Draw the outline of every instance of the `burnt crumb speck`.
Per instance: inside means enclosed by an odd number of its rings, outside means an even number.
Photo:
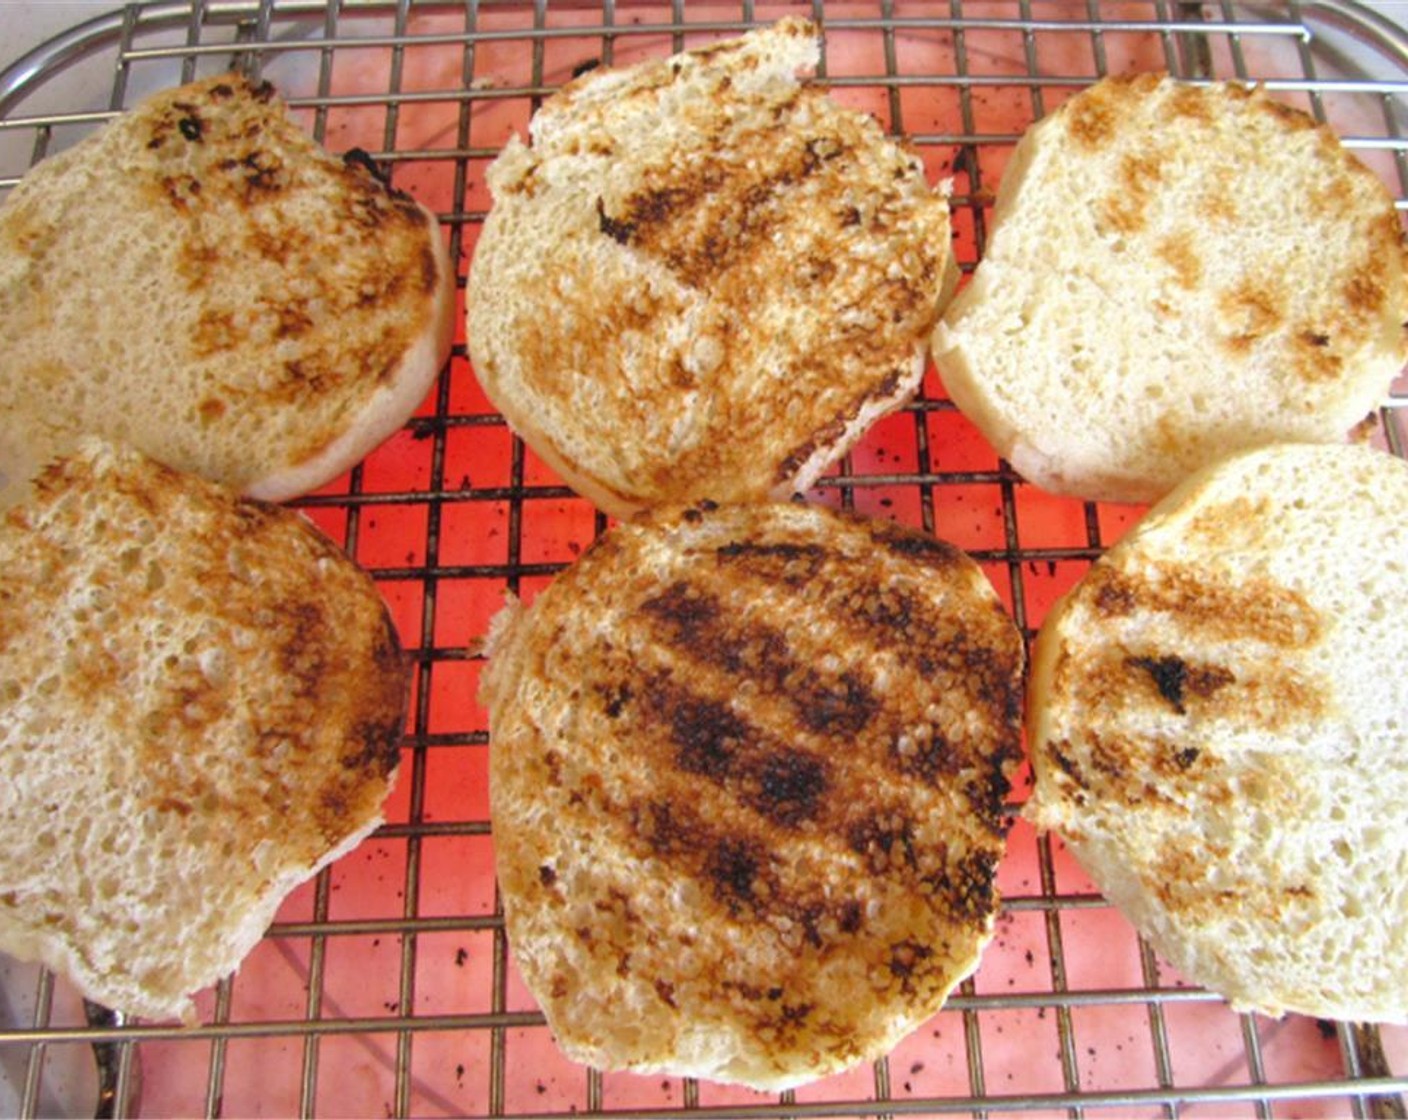
[[[604,200],[598,197],[596,207],[601,232],[609,236],[619,244],[624,245],[628,243],[635,232],[636,227],[634,223],[627,221],[619,221],[606,214]]]
[[[1173,708],[1179,715],[1187,713],[1183,702],[1184,690],[1188,671],[1187,664],[1181,659],[1175,656],[1157,657],[1137,657],[1129,659],[1129,664],[1144,670],[1152,677],[1160,694]]]
[[[469,956],[468,950],[461,946],[457,948],[454,959],[456,967],[463,967],[467,961]]]
[[[1177,751],[1175,755],[1175,760],[1179,767],[1185,770],[1192,766],[1201,754],[1199,748],[1189,747]]]
[[[359,167],[365,170],[378,182],[384,186],[390,186],[390,179],[388,170],[371,157],[367,151],[359,147],[353,147],[342,155],[343,163],[350,167]]]

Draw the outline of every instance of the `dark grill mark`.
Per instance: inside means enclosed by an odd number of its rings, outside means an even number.
[[[819,816],[831,784],[825,761],[793,748],[750,725],[724,702],[700,697],[661,681],[649,690],[646,700],[655,719],[668,727],[676,766],[686,773],[704,777],[773,824],[793,828]]]
[[[800,752],[785,751],[766,756],[762,761],[760,778],[761,792],[760,803],[753,803],[754,808],[785,825],[793,826],[816,815],[820,799],[829,786],[825,767],[822,761]]]
[[[837,683],[830,681],[809,669],[794,701],[802,722],[811,730],[821,734],[854,736],[866,727],[879,709],[879,703],[864,681],[852,672],[844,672]]]
[[[720,564],[740,567],[749,573],[790,586],[802,586],[809,580],[816,577],[831,554],[821,545],[811,544],[730,542],[716,550],[716,556]]]
[[[1191,666],[1181,658],[1172,655],[1160,657],[1132,657],[1126,659],[1126,664],[1145,671],[1151,676],[1161,696],[1181,715],[1186,714],[1185,696],[1207,697],[1220,688],[1232,682],[1234,677],[1228,670],[1215,666]]]
[[[736,913],[741,904],[753,902],[754,884],[762,862],[758,844],[750,840],[726,837],[717,842],[707,854],[704,868],[705,876],[714,888],[717,897]]]
[[[605,211],[604,201],[599,197],[596,203],[600,231],[622,245],[628,244],[635,232],[636,228],[634,223],[628,220],[619,220],[611,218]]]
[[[685,772],[706,776],[721,782],[733,772],[735,755],[739,746],[752,735],[748,726],[723,703],[686,696],[677,698],[668,710],[671,738],[677,746],[676,762]]]
[[[642,612],[656,622],[662,637],[695,661],[717,666],[730,674],[745,674],[772,692],[786,697],[804,727],[817,734],[854,736],[870,723],[880,706],[866,682],[855,672],[847,671],[835,679],[799,665],[792,656],[785,637],[780,631],[757,623],[736,632],[728,623],[716,598],[679,581],[658,596],[642,603]]]

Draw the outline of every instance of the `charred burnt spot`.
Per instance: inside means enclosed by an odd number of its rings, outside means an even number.
[[[940,870],[923,878],[923,882],[944,905],[950,915],[956,920],[970,924],[981,925],[993,911],[996,901],[994,887],[998,857],[991,851],[976,848],[954,862],[950,861]]]
[[[899,981],[902,992],[907,995],[914,994],[915,990],[916,974],[922,970],[924,963],[933,957],[934,952],[931,947],[910,939],[891,943],[888,967],[891,975]]]
[[[848,935],[856,934],[860,929],[863,923],[864,911],[860,901],[853,899],[848,899],[841,903],[838,909],[837,918],[838,927],[841,933]]]
[[[276,92],[274,86],[268,81],[262,81],[251,88],[251,95],[253,99],[262,104],[266,104],[270,101],[274,99]]]
[[[887,755],[896,770],[905,775],[919,778],[926,784],[930,785],[955,776],[965,767],[965,756],[937,727],[924,727],[891,736]]]
[[[817,815],[823,798],[831,786],[825,760],[794,750],[781,750],[763,756],[757,768],[757,793],[749,799],[753,807],[768,818],[787,827],[793,827]]]
[[[823,135],[808,139],[804,144],[801,159],[801,173],[803,177],[812,175],[825,164],[836,160],[847,154],[849,149],[834,137]]]
[[[573,79],[578,78],[597,69],[601,66],[601,59],[593,57],[584,60],[572,67],[570,74]]]
[[[671,738],[677,749],[675,759],[680,770],[722,781],[733,772],[738,748],[753,736],[752,729],[723,702],[684,694],[665,702]]]
[[[209,96],[214,100],[222,101],[228,100],[234,96],[235,91],[232,85],[226,82],[219,82],[209,88]]]
[[[627,681],[615,684],[601,685],[595,686],[602,702],[603,711],[611,719],[619,718],[627,706],[634,698],[634,692]]]
[[[1072,744],[1067,740],[1063,740],[1059,743],[1050,740],[1046,745],[1046,749],[1051,759],[1062,773],[1083,790],[1089,785],[1081,767],[1072,756]]]
[[[1175,656],[1155,657],[1131,657],[1126,660],[1127,664],[1143,670],[1151,676],[1161,696],[1168,701],[1177,714],[1186,714],[1183,698],[1184,687],[1187,676],[1188,666],[1182,659]]]
[[[672,584],[661,593],[646,600],[641,605],[641,611],[662,625],[672,640],[692,644],[714,631],[721,612],[721,605],[715,597],[692,587],[688,582],[680,580]]]
[[[273,152],[263,149],[256,149],[240,157],[226,157],[217,162],[216,167],[236,183],[238,191],[247,203],[279,193],[287,187],[287,178],[283,162]]]
[[[755,900],[755,886],[765,862],[759,843],[748,838],[724,836],[715,840],[706,853],[703,868],[704,877],[714,890],[715,896],[735,914]]]
[[[635,233],[637,227],[631,222],[614,219],[606,213],[604,200],[599,196],[596,201],[596,207],[600,231],[622,245],[628,244]]]
[[[930,568],[946,569],[962,563],[963,554],[954,546],[937,538],[885,524],[877,524],[872,531],[872,537],[876,543],[892,554],[907,560],[922,562]]]
[[[854,205],[844,207],[840,213],[840,226],[843,228],[849,228],[861,225],[862,217],[860,210]]]
[[[197,113],[192,110],[178,120],[178,129],[183,137],[191,143],[202,143],[204,132],[204,123]]]
[[[553,866],[545,863],[539,866],[538,871],[538,875],[540,884],[545,887],[550,888],[556,884],[558,877],[557,873]]]
[[[916,868],[919,862],[915,844],[914,822],[897,810],[892,812],[871,814],[851,823],[847,829],[846,838],[850,850],[864,859],[869,873],[878,876],[893,873],[902,868]]]
[[[1221,667],[1193,665],[1175,655],[1128,657],[1125,664],[1149,674],[1161,697],[1166,700],[1177,714],[1184,715],[1187,711],[1185,700],[1189,696],[1205,698],[1233,681],[1233,673]]]
[[[1188,747],[1177,750],[1174,754],[1174,761],[1178,768],[1185,771],[1192,767],[1197,761],[1201,754],[1201,749],[1194,747]]]
[[[791,693],[790,698],[803,724],[813,732],[826,735],[853,736],[862,731],[872,720],[880,708],[880,703],[865,681],[857,674],[848,670],[835,680],[828,679],[814,670],[806,670],[800,687]]]
[[[390,173],[387,167],[379,163],[364,149],[360,147],[353,147],[345,152],[342,157],[344,165],[354,168],[359,168],[369,174],[371,178],[385,188],[390,188]]]
[[[402,721],[399,714],[394,721],[389,719],[360,722],[353,727],[347,746],[340,760],[344,770],[359,772],[371,772],[384,779],[389,777],[396,769],[400,760],[400,740]]]
[[[667,727],[675,764],[681,771],[708,779],[772,824],[791,829],[819,816],[831,786],[828,764],[823,759],[792,748],[759,731],[732,710],[727,703],[669,687],[662,682],[650,690],[646,700],[654,716]]]
[[[975,816],[994,836],[1005,836],[1011,823],[1005,811],[1005,800],[1012,787],[1006,772],[1006,763],[1009,757],[1016,759],[1017,754],[1009,755],[1004,752],[998,752],[981,772],[979,776],[965,783],[963,789],[965,797]]]

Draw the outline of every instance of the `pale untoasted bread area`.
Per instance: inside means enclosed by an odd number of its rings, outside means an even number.
[[[56,967],[92,999],[127,1013],[164,1018],[191,1014],[190,995],[236,969],[290,890],[374,829],[395,773],[407,680],[394,632],[373,582],[301,517],[159,466],[135,453],[84,440],[81,452],[42,474],[34,501],[12,508],[0,532],[0,683],[6,711],[0,741],[0,949]]]
[[[434,217],[408,197],[389,191],[366,170],[323,151],[290,120],[270,89],[229,75],[158,94],[70,150],[33,168],[0,209],[0,333],[7,390],[0,406],[0,450],[17,444],[25,453],[0,463],[5,500],[15,500],[28,467],[71,448],[80,434],[95,433],[135,445],[169,465],[269,497],[283,498],[321,484],[355,462],[406,420],[449,353],[455,280]]]
[[[514,603],[494,621],[481,696],[492,718],[491,799],[500,885],[514,956],[566,1054],[596,1067],[703,1077],[777,1091],[882,1054],[941,1005],[950,989],[975,968],[996,916],[992,874],[1003,847],[1000,807],[1014,759],[1022,660],[1021,641],[978,567],[956,550],[928,538],[801,504],[665,512],[612,531],[524,610]]]
[[[1408,651],[1398,609],[1408,593],[1408,464],[1366,447],[1283,446],[1244,455],[1188,479],[1098,564],[1045,622],[1034,651],[1028,726],[1037,783],[1026,813],[1041,827],[1059,830],[1103,890],[1178,968],[1241,1007],[1349,1020],[1408,1022],[1408,843],[1397,810],[1408,798],[1408,681],[1399,670]]]
[[[858,438],[868,421],[906,401],[922,376],[926,342],[952,277],[946,199],[926,184],[919,160],[886,138],[874,120],[840,107],[796,76],[817,58],[816,29],[803,20],[788,21],[719,46],[618,72],[592,71],[546,102],[531,124],[532,147],[514,138],[488,173],[495,202],[474,252],[468,299],[471,355],[484,391],[534,449],[580,491],[613,513],[704,496],[726,501],[787,494],[809,482]]]
[[[1053,492],[1098,499],[1145,502],[1159,498],[1190,472],[1232,451],[1283,441],[1338,442],[1384,399],[1406,356],[1403,322],[1408,315],[1399,222],[1389,192],[1329,132],[1263,93],[1228,84],[1199,89],[1147,75],[1106,81],[1075,97],[1025,135],[1002,181],[988,249],[972,283],[954,300],[934,338],[935,359],[952,398],[1024,476]]]

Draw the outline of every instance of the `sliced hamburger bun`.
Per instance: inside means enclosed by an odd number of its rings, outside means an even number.
[[[1028,724],[1037,785],[1025,812],[1039,827],[1059,831],[1099,887],[1178,970],[1245,1009],[1360,1021],[1408,1022],[1408,838],[1401,815],[1408,798],[1408,634],[1401,622],[1408,595],[1408,464],[1367,447],[1288,445],[1243,454],[1188,479],[1097,564],[1045,621],[1034,649]]]
[[[191,994],[231,973],[261,937],[283,897],[320,868],[353,847],[377,825],[395,772],[409,678],[387,613],[373,581],[300,516],[159,465],[140,454],[90,440],[40,474],[32,500],[9,509],[0,531],[0,951],[43,963],[71,979],[85,996],[119,1011],[156,1018],[191,1016]]]
[[[941,1006],[950,990],[974,969],[995,922],[994,871],[1004,849],[1003,799],[1018,749],[1023,643],[976,564],[934,538],[800,504],[717,507],[706,504],[636,520],[605,535],[525,610],[513,604],[495,620],[481,698],[491,714],[491,798],[498,874],[514,957],[566,1055],[597,1067],[702,1077],[777,1091],[881,1055]]]
[[[324,151],[292,122],[270,88],[228,74],[155,95],[72,148],[43,161],[28,173],[0,209],[0,504],[18,500],[33,471],[89,433],[130,443],[162,462],[270,500],[284,499],[317,487],[354,464],[409,417],[447,357],[453,323],[454,276],[434,217],[409,197],[388,189],[360,162],[343,160]]]
[[[1403,324],[1408,315],[1399,219],[1387,189],[1326,129],[1260,90],[1216,82],[1204,89],[1150,74],[1106,80],[1072,98],[1024,135],[1001,181],[991,237],[971,284],[953,301],[934,337],[934,358],[950,396],[1022,475],[1050,492],[1111,501],[1155,501],[1191,472],[1231,452],[1283,441],[1338,442],[1383,401],[1407,354]]]
[[[612,514],[707,496],[723,502],[803,491],[879,417],[909,399],[922,377],[928,336],[958,275],[950,253],[947,198],[927,185],[920,160],[885,136],[875,120],[840,106],[796,75],[818,61],[817,28],[792,17],[738,39],[622,70],[593,70],[547,100],[530,124],[531,145],[514,138],[488,172],[494,202],[472,258],[468,297],[469,342],[475,371],[484,391],[531,447],[574,488]]]

